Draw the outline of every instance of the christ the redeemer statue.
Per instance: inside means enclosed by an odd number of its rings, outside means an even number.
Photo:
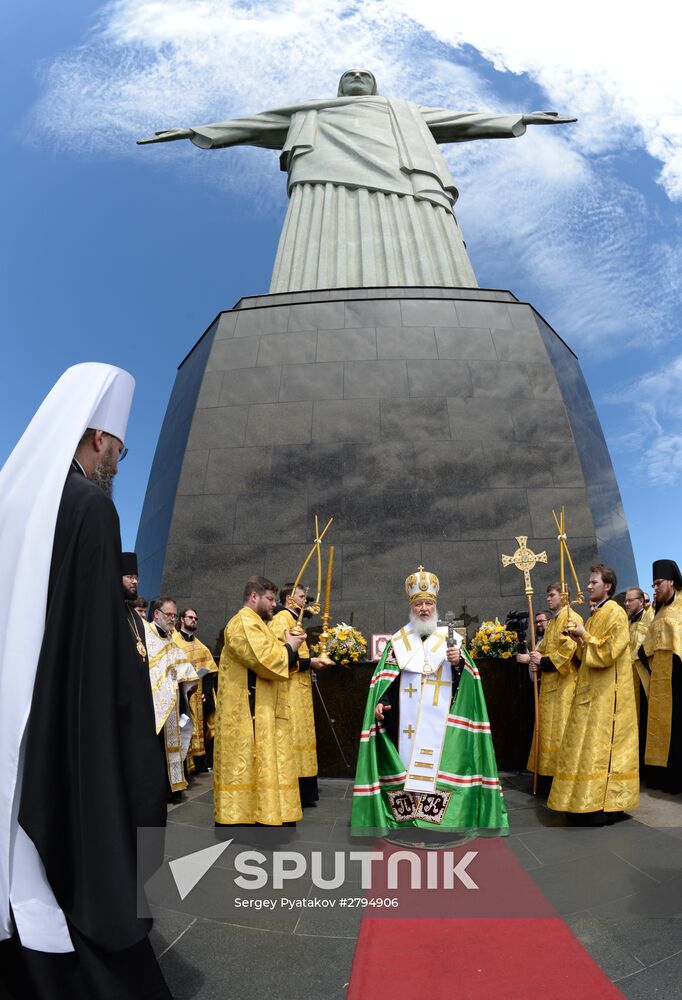
[[[369,71],[351,70],[341,76],[337,98],[314,100],[242,118],[189,128],[161,131],[137,142],[141,144],[188,139],[203,149],[250,145],[281,150],[280,165],[288,174],[289,205],[278,248],[270,288],[271,293],[342,287],[403,286],[478,287],[453,208],[459,193],[437,143],[521,136],[529,124],[557,124],[575,121],[552,112],[501,115],[466,113],[420,106],[409,101],[378,96],[375,77]]]

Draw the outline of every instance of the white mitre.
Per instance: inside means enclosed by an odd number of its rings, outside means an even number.
[[[425,674],[434,673],[444,661],[447,651],[448,628],[443,626],[437,626],[427,638],[422,638],[411,621],[391,637],[393,654],[401,670]],[[411,604],[418,601],[428,600],[436,602],[440,587],[439,579],[434,573],[427,571],[420,565],[415,572],[409,575],[405,581],[405,590]],[[461,645],[461,639],[456,633],[452,640],[457,646]]]
[[[85,363],[68,368],[48,394],[0,472],[0,606],[11,626],[0,635],[0,874],[0,940],[11,937],[10,901],[23,946],[45,952],[73,951],[65,919],[54,898],[35,847],[17,823],[23,765],[22,738],[29,715],[46,614],[48,584],[57,514],[66,478],[79,441],[87,428],[101,429],[124,442],[135,383],[129,372],[104,363]]]

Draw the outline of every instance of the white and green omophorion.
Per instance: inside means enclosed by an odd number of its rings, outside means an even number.
[[[376,707],[393,681],[402,673],[390,655],[393,642],[389,641],[371,679],[361,735],[353,797],[351,827],[355,835],[381,835],[391,829],[413,827],[444,831],[476,832],[482,835],[506,835],[510,826],[499,778],[484,694],[479,671],[466,649],[460,650],[464,661],[460,680],[448,711],[438,759],[434,758],[436,780],[424,791],[417,791],[420,774],[413,773],[417,750],[404,762],[382,723],[374,717]]]

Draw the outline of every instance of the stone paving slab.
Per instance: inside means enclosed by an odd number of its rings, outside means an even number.
[[[233,840],[184,902],[180,901],[167,865],[152,879],[155,925],[151,940],[176,999],[215,1000],[237,997],[241,1000],[326,1000],[345,996],[362,910],[350,908],[271,910],[235,909],[234,859],[239,852],[253,847],[271,860],[275,836],[279,849],[299,852],[307,862],[307,874],[281,891],[292,900],[320,895],[309,877],[313,855],[320,854],[324,878],[332,877],[334,853],[371,846],[372,842],[349,837],[352,783],[344,779],[320,779],[320,803],[307,810],[296,827],[279,830],[213,828],[211,775],[196,775],[182,802],[169,807],[166,853],[171,860],[226,840]],[[509,847],[590,954],[629,1000],[682,998],[682,798],[642,792],[642,810],[612,827],[584,829],[567,826],[564,817],[548,810],[542,797],[532,798],[528,774],[502,774],[510,818]],[[359,869],[347,864],[344,886],[325,891],[331,900],[359,894]]]

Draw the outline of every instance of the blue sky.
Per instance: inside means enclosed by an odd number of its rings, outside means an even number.
[[[138,381],[128,437],[130,453],[115,486],[125,547],[133,544],[153,453],[177,365],[216,314],[244,295],[266,292],[287,198],[275,153],[257,148],[204,152],[186,143],[137,148],[134,140],[159,128],[200,124],[334,92],[340,72],[355,65],[374,70],[382,92],[459,110],[525,111],[551,109],[578,116],[578,125],[530,130],[522,139],[443,147],[461,192],[457,212],[481,286],[508,288],[534,305],[577,352],[603,424],[622,492],[642,585],[649,584],[652,557],[682,557],[678,512],[682,474],[682,357],[680,306],[682,247],[682,80],[674,32],[661,32],[666,8],[657,0],[647,5],[647,17],[614,24],[606,8],[580,0],[565,11],[532,2],[459,5],[419,0],[236,3],[225,0],[119,0],[113,3],[13,1],[0,14],[4,50],[0,59],[3,227],[0,263],[6,367],[0,462],[4,462],[43,397],[66,367],[83,360],[103,360],[128,368]]]

